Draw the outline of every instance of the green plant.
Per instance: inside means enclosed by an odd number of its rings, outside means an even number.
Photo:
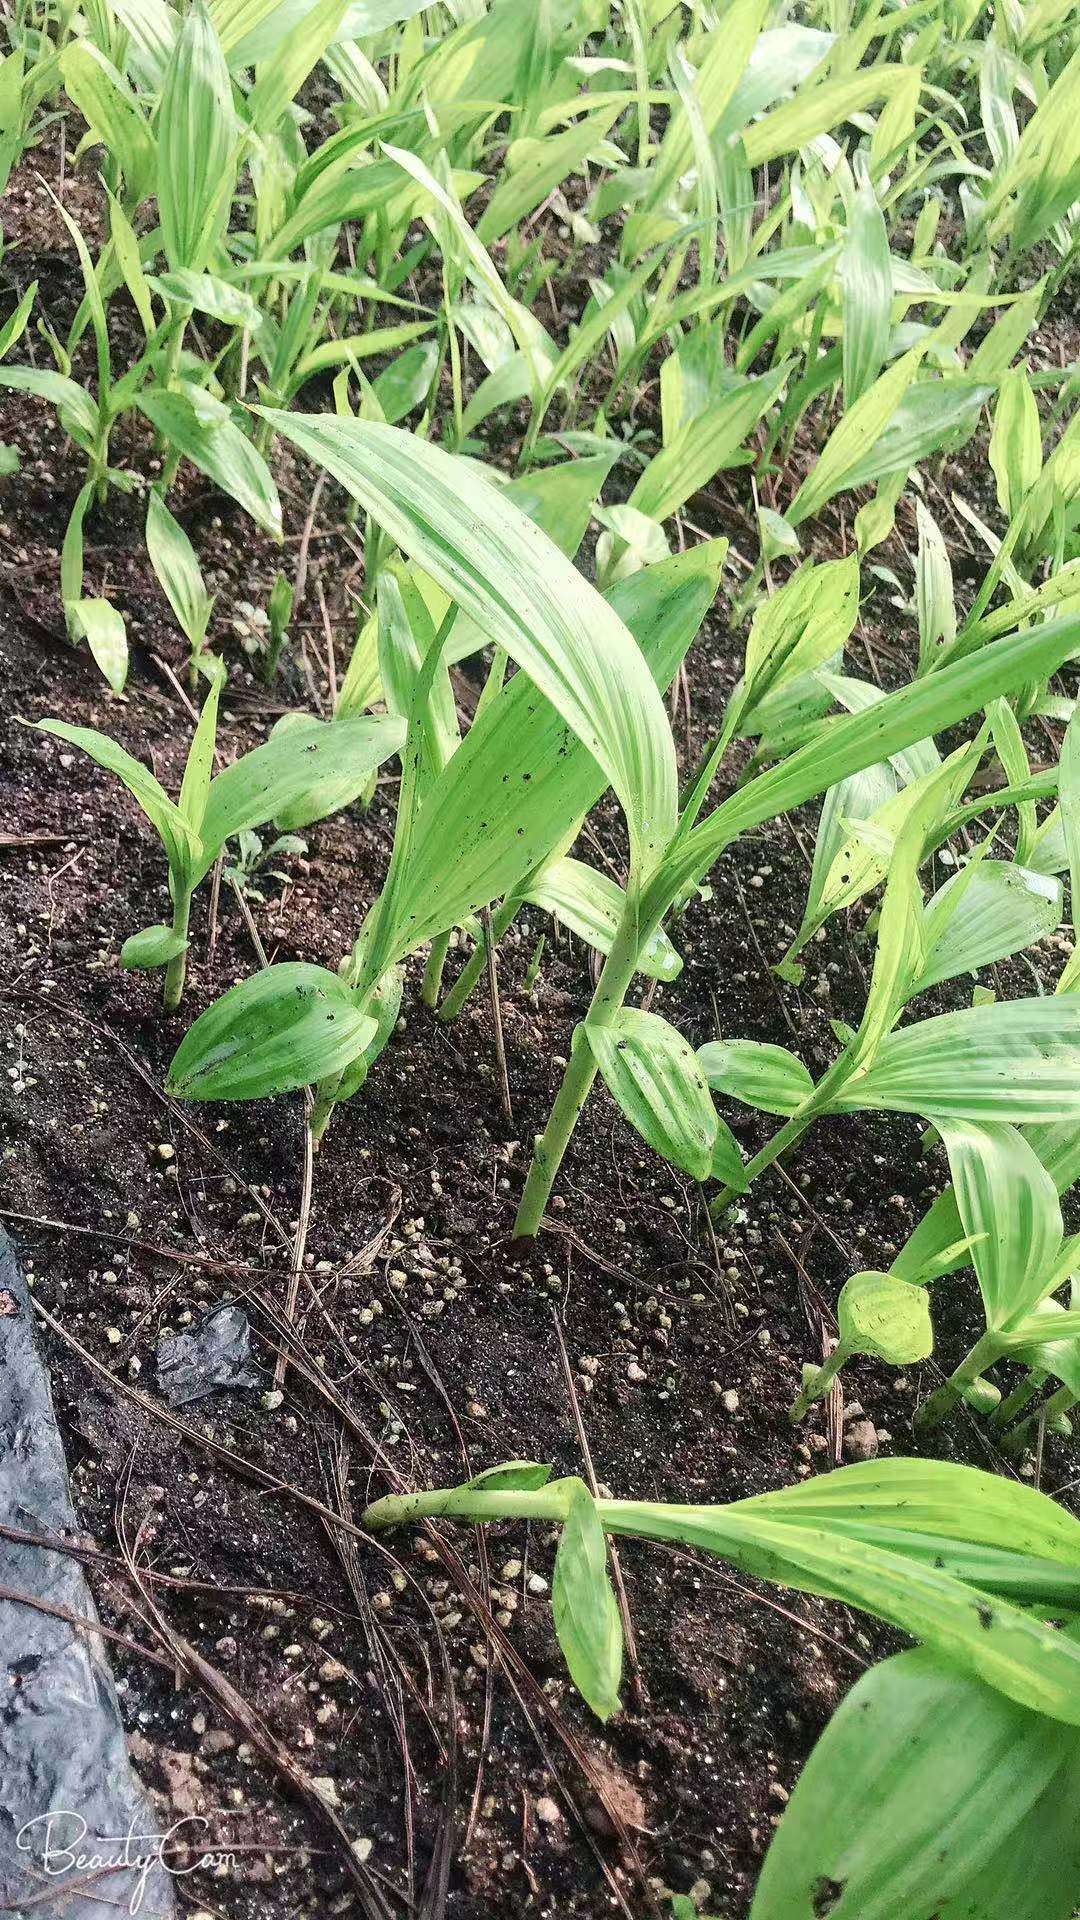
[[[168,1011],[176,1010],[182,996],[189,943],[191,898],[229,839],[301,805],[330,812],[343,805],[360,790],[372,770],[400,744],[400,726],[391,716],[370,717],[329,724],[302,718],[215,775],[213,771],[219,700],[226,675],[222,664],[204,655],[199,665],[211,682],[189,750],[178,801],[173,802],[151,772],[105,734],[53,720],[39,723],[42,730],[76,746],[122,781],[158,834],[166,854],[173,923],[144,929],[126,940],[120,958],[130,968],[166,967],[164,1002]]]
[[[605,1720],[618,1711],[623,1627],[607,1568],[607,1534],[671,1541],[720,1556],[745,1573],[862,1607],[922,1642],[920,1650],[891,1659],[862,1678],[820,1740],[781,1822],[761,1876],[752,1911],[754,1920],[811,1920],[824,1914],[890,1920],[898,1914],[927,1916],[945,1898],[983,1915],[1004,1884],[1018,1912],[1068,1918],[1080,1889],[1080,1864],[1063,1800],[1080,1767],[1080,1635],[1080,1524],[1034,1489],[965,1467],[899,1459],[847,1468],[784,1490],[716,1507],[595,1498],[580,1479],[549,1480],[550,1468],[520,1461],[494,1468],[457,1488],[384,1497],[367,1509],[363,1523],[373,1531],[443,1516],[471,1524],[531,1520],[560,1528],[552,1588],[554,1625],[570,1674],[592,1710]]]

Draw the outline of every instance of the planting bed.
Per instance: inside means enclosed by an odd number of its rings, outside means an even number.
[[[87,583],[124,613],[132,666],[120,696],[67,640],[56,577],[84,465],[51,413],[32,395],[0,393],[0,440],[18,448],[22,467],[0,490],[0,956],[0,1215],[31,1274],[92,1591],[106,1627],[132,1754],[164,1828],[199,1817],[228,1860],[179,1881],[179,1908],[233,1920],[358,1913],[454,1920],[670,1915],[672,1893],[719,1920],[745,1920],[769,1841],[814,1742],[861,1671],[907,1642],[862,1613],[762,1582],[679,1547],[620,1541],[618,1564],[632,1623],[620,1715],[602,1727],[569,1682],[549,1604],[557,1529],[543,1523],[363,1535],[363,1508],[386,1491],[453,1484],[503,1459],[542,1460],[635,1499],[728,1502],[831,1472],[843,1462],[918,1453],[912,1415],[982,1331],[970,1279],[934,1292],[935,1357],[899,1370],[857,1357],[801,1426],[788,1421],[804,1361],[827,1356],[843,1281],[889,1265],[949,1174],[914,1114],[833,1114],[714,1224],[697,1183],[651,1152],[601,1085],[583,1110],[535,1247],[513,1239],[520,1190],[597,978],[593,951],[529,907],[497,951],[508,1113],[488,981],[449,1026],[420,999],[424,954],[409,958],[399,1027],[360,1095],[338,1108],[305,1185],[304,1097],[186,1106],[163,1091],[171,1057],[193,1018],[266,958],[338,967],[385,880],[400,786],[397,758],[383,764],[372,800],[322,820],[254,879],[246,915],[229,884],[195,894],[185,1005],[166,1015],[158,975],[121,968],[122,942],[167,915],[162,847],[126,793],[76,748],[20,724],[53,717],[111,734],[176,794],[194,721],[186,651],[144,548],[145,495],[114,492],[85,521]],[[268,455],[284,503],[285,554],[188,464],[169,496],[217,599],[210,640],[229,666],[217,740],[220,765],[261,744],[288,709],[330,714],[352,641],[364,548],[344,493],[279,439]],[[859,1026],[875,952],[862,912],[836,916],[808,949],[801,987],[771,973],[801,923],[818,811],[816,800],[739,839],[669,929],[684,969],[645,1000],[696,1046],[727,1035],[790,1047],[817,1077],[836,1054],[835,1021]],[[96,246],[107,229],[91,167],[69,170],[81,123],[69,107],[63,169],[55,132],[14,171],[0,205],[11,289],[39,282],[39,309],[63,336],[82,297],[77,258],[41,175]],[[227,1298],[246,1304],[263,1382],[170,1409],[157,1374],[157,1344]],[[725,590],[705,619],[671,709],[683,779],[715,736],[746,651]],[[960,452],[925,463],[926,494],[946,535],[961,610],[971,605],[986,559],[950,502],[954,490],[989,518],[994,499],[983,428]],[[913,677],[918,644],[885,579],[865,568],[845,670],[889,690]],[[927,1450],[1074,1498],[1076,1448],[1050,1433],[1012,1462],[965,1406]],[[758,548],[750,468],[734,468],[691,497],[679,537],[727,536],[751,563]],[[279,679],[265,686],[245,645],[279,567],[293,575],[303,546],[308,577]],[[1003,999],[1052,991],[1072,939],[1058,933],[976,976]],[[1035,372],[1076,360],[1075,278],[1066,278],[1025,349]],[[609,792],[574,851],[626,884],[626,828]],[[832,561],[853,551],[853,498],[841,494],[802,530],[804,555]],[[279,1389],[273,1375],[301,1210],[308,1219],[290,1366]],[[748,1161],[779,1123],[720,1094],[717,1104]],[[818,408],[799,429],[783,499],[812,467],[835,420]],[[916,517],[905,493],[895,533],[872,556],[909,586]],[[150,480],[161,470],[149,426],[119,428],[112,458]],[[527,417],[506,411],[490,424],[485,457],[512,473]],[[1057,761],[1063,726],[1041,717],[1024,728],[1032,764]],[[968,974],[925,995],[919,1017],[971,1005]],[[118,358],[133,349],[135,312],[124,294],[109,307]],[[483,681],[474,657],[452,679],[460,710],[471,716]],[[660,431],[657,384],[642,380],[633,426]],[[745,740],[724,765],[719,798],[750,757]],[[323,383],[305,392],[308,413],[333,405]],[[176,1675],[140,1656],[139,1645],[176,1658]]]

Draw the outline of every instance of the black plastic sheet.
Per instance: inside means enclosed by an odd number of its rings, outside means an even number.
[[[170,1920],[176,1912],[170,1876],[153,1855],[161,1824],[130,1765],[116,1691],[101,1637],[29,1605],[0,1599],[0,1909],[31,1920],[104,1920],[108,1914],[134,1912],[146,1920]],[[10,1241],[0,1228],[0,1521],[23,1531],[61,1536],[79,1532],[47,1374],[35,1342],[30,1299]],[[79,1563],[70,1555],[0,1539],[0,1585],[96,1621],[95,1606]],[[109,1863],[101,1870],[85,1863],[97,1858]]]

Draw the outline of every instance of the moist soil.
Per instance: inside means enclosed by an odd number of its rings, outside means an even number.
[[[232,889],[196,896],[188,990],[179,1016],[162,1014],[159,977],[121,969],[123,939],[168,914],[161,848],[129,796],[82,754],[21,724],[52,716],[112,733],[175,794],[191,729],[183,644],[144,555],[144,495],[115,495],[87,522],[87,592],[107,592],[126,617],[133,665],[120,698],[64,637],[57,550],[82,476],[80,460],[40,401],[0,400],[0,438],[20,449],[22,473],[0,482],[0,808],[3,1217],[31,1271],[73,1485],[101,1618],[129,1641],[177,1655],[177,1679],[124,1646],[112,1646],[132,1750],[166,1827],[199,1813],[230,1862],[183,1880],[182,1899],[226,1920],[387,1911],[475,1920],[668,1912],[664,1890],[688,1892],[721,1920],[744,1920],[771,1831],[817,1735],[862,1668],[900,1641],[847,1609],[767,1588],[703,1558],[628,1541],[619,1554],[637,1645],[619,1717],[602,1729],[570,1687],[550,1622],[553,1533],[520,1525],[363,1538],[340,1527],[389,1486],[450,1483],[506,1458],[552,1460],[558,1473],[583,1472],[582,1430],[601,1486],[644,1497],[723,1502],[825,1472],[863,1447],[910,1452],[912,1410],[941,1374],[853,1364],[829,1405],[797,1429],[786,1418],[805,1359],[820,1359],[838,1288],[851,1271],[885,1266],[945,1180],[944,1161],[902,1117],[823,1121],[782,1175],[767,1175],[712,1237],[697,1189],[643,1148],[602,1089],[587,1104],[534,1255],[516,1256],[511,1228],[534,1133],[542,1126],[593,983],[590,951],[528,913],[497,956],[512,1119],[503,1110],[487,984],[447,1028],[419,1000],[421,961],[410,967],[400,1028],[360,1097],[339,1109],[317,1159],[296,1325],[303,1348],[276,1401],[272,1376],[302,1186],[302,1100],[184,1109],[162,1093],[170,1057],[192,1017],[259,962]],[[860,915],[832,924],[812,948],[803,988],[780,987],[771,971],[801,919],[814,809],[740,842],[673,930],[685,967],[651,1002],[696,1043],[732,1034],[794,1046],[816,1074],[836,1051],[830,1020],[859,1020],[872,953]],[[328,712],[354,633],[363,570],[343,499],[326,486],[311,525],[308,585],[281,678],[267,690],[243,645],[279,563],[292,572],[312,499],[312,475],[278,454],[287,533],[284,558],[190,468],[172,497],[218,597],[210,638],[231,664],[218,741],[223,762],[260,742],[283,710]],[[250,912],[269,957],[337,965],[382,882],[391,841],[396,772],[385,772],[371,804],[319,825],[255,879]],[[164,1423],[156,1345],[223,1298],[247,1299],[266,1390],[214,1394]],[[75,257],[32,172],[21,170],[3,202],[11,286],[38,278],[51,322],[62,331],[78,299]],[[738,673],[743,642],[718,602],[692,652],[674,723],[685,768],[694,765]],[[890,685],[910,673],[913,628],[864,569],[869,594],[849,650],[851,670]],[[753,553],[750,480],[736,471],[691,502],[686,520]],[[938,1360],[951,1367],[977,1329],[973,1284],[965,1276],[937,1288]],[[986,510],[983,443],[932,476],[946,526],[953,486]],[[614,806],[599,808],[579,851],[619,876],[624,852]],[[940,1442],[955,1457],[1013,1472],[965,1414]],[[729,1103],[723,1109],[747,1154],[768,1137],[767,1118]],[[150,440],[119,433],[116,463],[153,475]],[[848,549],[851,511],[814,529],[822,557]],[[874,557],[910,581],[907,521]],[[1048,1442],[1038,1471],[1051,1492],[1072,1474],[1060,1442]],[[1034,990],[1024,962],[982,980],[1008,994]],[[1029,957],[1051,983],[1066,947],[1055,939]],[[967,1000],[971,979],[926,997],[926,1013]],[[236,1690],[190,1681],[191,1648]],[[65,203],[93,224],[96,197],[78,178]],[[1051,326],[1036,345],[1044,365],[1067,349]],[[539,933],[548,937],[535,988],[526,979]],[[362,1889],[343,1860],[348,1841],[364,1859]],[[296,1768],[314,1782],[315,1810],[296,1795]],[[955,521],[961,594],[970,542]],[[253,1714],[280,1744],[272,1762]]]

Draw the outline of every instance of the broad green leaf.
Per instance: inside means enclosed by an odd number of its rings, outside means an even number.
[[[606,777],[551,704],[541,697],[527,675],[518,674],[479,713],[420,813],[394,922],[379,929],[380,947],[368,957],[376,976],[426,940],[462,922],[473,910],[511,891],[553,855],[571,844],[585,815],[607,789]],[[670,683],[714,597],[726,546],[719,542],[701,545],[611,587],[608,598],[640,646],[656,686],[663,692]],[[445,858],[448,843],[456,848],[453,862]]]
[[[210,684],[200,714],[188,754],[178,802],[180,810],[194,831],[201,835],[211,781],[216,743],[219,701],[227,676],[223,661],[204,655],[200,664]]]
[[[949,879],[928,904],[923,925],[925,956],[915,991],[922,992],[931,985],[992,964],[1047,937],[1056,930],[1062,915],[1062,891],[1060,882],[1017,865],[987,858]]]
[[[625,893],[613,878],[569,857],[549,861],[523,890],[526,901],[552,914],[602,954],[608,953],[625,908]],[[670,982],[682,972],[682,960],[661,928],[650,937],[637,967],[646,976]]]
[[[1038,479],[1042,468],[1041,428],[1037,405],[1024,367],[1014,367],[1006,373],[999,386],[989,447],[989,457],[996,481],[998,501],[1007,518],[1011,519],[1019,510]]]
[[[938,1123],[948,1119],[978,1123],[1058,1122],[1080,1116],[1080,1002],[1075,995],[1025,999],[945,1013],[886,1036],[868,1070],[845,1084],[832,1103],[842,1112],[870,1108],[913,1112]]]
[[[765,697],[796,676],[814,671],[844,649],[858,614],[859,566],[855,556],[847,559],[819,564],[812,561],[801,565],[789,581],[761,603],[754,614],[746,650],[744,676],[747,704],[744,726],[752,720],[754,710]]]
[[[228,838],[273,819],[288,830],[321,818],[352,801],[381,762],[400,750],[405,735],[401,720],[391,715],[367,715],[329,723],[306,717],[276,731],[266,743],[233,763],[211,781],[201,830],[205,844],[199,876],[207,870]]]
[[[128,649],[125,623],[121,614],[105,598],[80,598],[66,603],[65,609],[72,633],[85,638],[95,662],[115,693],[122,693],[128,672]]]
[[[605,770],[627,814],[635,858],[642,872],[654,868],[674,828],[677,793],[674,749],[666,712],[641,653],[622,621],[533,523],[472,466],[395,428],[358,421],[266,412],[281,432],[332,474],[366,508],[379,526],[422,566],[530,676]]]
[[[230,79],[219,40],[203,0],[192,0],[167,66],[156,124],[158,147],[158,201],[165,250],[170,268],[203,270],[224,232],[235,178],[235,123]]]
[[[578,172],[604,138],[620,110],[617,105],[605,107],[565,131],[540,139],[515,140],[508,153],[507,167],[475,227],[477,238],[487,248],[495,244],[545,201],[550,193]]]
[[[790,1051],[779,1045],[747,1040],[709,1042],[698,1050],[698,1061],[708,1085],[714,1090],[766,1112],[787,1117],[794,1113],[813,1092],[814,1083],[805,1066]]]
[[[214,600],[207,594],[198,560],[188,536],[155,489],[149,493],[146,526],[146,546],[156,575],[180,627],[195,651],[202,646]]]
[[[894,1656],[863,1674],[833,1716],[806,1764],[767,1855],[752,1906],[752,1920],[944,1920],[1068,1920],[1080,1890],[1080,1848],[1070,1810],[1080,1789],[1080,1740],[1073,1730],[1019,1705],[924,1648]]]
[[[248,121],[258,134],[267,134],[273,129],[337,34],[348,8],[348,0],[314,0],[314,4],[305,6],[303,13],[270,56],[257,64],[255,81],[246,103]]]
[[[849,1352],[869,1355],[896,1366],[907,1365],[927,1358],[934,1348],[926,1290],[885,1273],[869,1270],[849,1277],[841,1290],[836,1308],[841,1341]]]
[[[959,1214],[971,1251],[990,1333],[1007,1330],[1032,1310],[1044,1294],[1062,1241],[1062,1216],[1054,1183],[1024,1138],[1011,1126],[965,1123],[939,1117],[937,1122],[948,1156]]]
[[[862,112],[876,100],[888,98],[897,87],[908,85],[908,70],[902,66],[878,65],[852,76],[816,80],[799,88],[793,100],[771,110],[743,133],[743,145],[748,165],[754,168],[782,155],[793,154],[823,134],[831,133],[844,121]]]
[[[731,840],[831,787],[840,779],[887,758],[938,731],[944,731],[1001,694],[1047,678],[1080,643],[1080,617],[1064,617],[1037,630],[983,647],[979,652],[882,699],[866,711],[833,720],[810,743],[741,788],[676,844],[656,880],[656,894],[673,901],[685,886],[701,878]]]
[[[133,970],[152,969],[166,965],[186,950],[189,944],[187,938],[166,925],[156,925],[144,929],[128,938],[121,948],[120,960],[124,968]]]
[[[553,1616],[559,1643],[575,1685],[598,1717],[605,1721],[620,1708],[619,1689],[622,1664],[622,1624],[607,1568],[607,1545],[594,1498],[583,1482],[574,1484],[557,1551],[552,1587]]]
[[[800,486],[785,516],[794,527],[819,510],[835,493],[852,484],[849,475],[875,451],[904,394],[918,374],[923,348],[915,348],[888,367],[845,413],[833,431],[809,476]]]
[[[285,963],[266,968],[227,991],[195,1020],[173,1058],[166,1084],[171,1096],[186,1100],[250,1100],[297,1089],[343,1070],[375,1034],[376,1021],[357,1009],[355,996],[338,976],[321,967],[300,963]]]
[[[263,316],[255,300],[241,288],[215,274],[184,269],[150,277],[149,285],[174,307],[190,307],[228,326],[245,327],[256,333],[263,323]]]
[[[1011,1356],[1031,1368],[1052,1376],[1067,1387],[1080,1401],[1080,1341],[1075,1332],[1068,1338],[1054,1338],[1057,1327],[1067,1312],[1055,1299],[1043,1299],[1028,1320],[1028,1326],[1040,1325],[1043,1336],[1024,1348],[1011,1347]]]
[[[27,287],[13,312],[0,328],[0,359],[1,361],[21,337],[31,314],[38,289],[38,281],[33,281]]]
[[[1006,1599],[972,1588],[937,1564],[938,1552],[926,1559],[873,1545],[854,1532],[825,1525],[795,1524],[783,1513],[784,1494],[740,1501],[729,1507],[651,1507],[647,1503],[617,1502],[603,1517],[619,1531],[673,1538],[721,1555],[746,1573],[862,1608],[923,1642],[1015,1701],[1073,1725],[1080,1725],[1080,1645]],[[846,1481],[851,1468],[822,1477],[833,1483],[833,1498],[846,1491],[854,1504],[859,1486]],[[978,1485],[991,1477],[979,1474],[965,1489],[968,1501],[978,1501]]]
[[[789,375],[786,366],[743,384],[726,393],[704,413],[688,421],[675,438],[654,457],[633,490],[628,504],[642,514],[662,523],[731,462],[749,432],[766,413]]]
[[[84,441],[92,438],[97,431],[98,410],[93,398],[73,380],[50,369],[0,365],[0,388],[28,392],[48,400],[57,410],[62,424],[70,423]]]
[[[915,501],[919,539],[916,572],[916,599],[919,633],[919,673],[927,671],[940,649],[947,654],[956,638],[957,626],[951,565],[946,544],[937,524],[921,501]]]
[[[373,385],[386,424],[395,425],[416,409],[429,393],[440,356],[439,343],[431,340],[408,347],[375,377]]]
[[[262,530],[278,541],[282,535],[281,507],[277,489],[264,458],[234,423],[226,406],[200,390],[185,383],[177,390],[151,389],[139,393],[136,404],[170,445],[193,462],[211,481],[238,502]]]
[[[700,1181],[710,1177],[718,1120],[708,1087],[691,1045],[673,1026],[658,1015],[623,1006],[610,1024],[586,1022],[582,1031],[610,1091],[629,1122],[662,1157]]]
[[[76,727],[54,720],[37,723],[42,730],[70,743],[88,754],[96,763],[117,776],[129,790],[159,835],[165,847],[171,871],[184,874],[196,864],[202,851],[200,839],[148,769],[107,736],[95,730]]]
[[[843,390],[845,406],[850,409],[877,377],[885,361],[889,343],[892,300],[892,269],[887,226],[871,181],[867,175],[852,197],[840,270],[842,301]]]
[[[96,140],[104,146],[123,174],[128,202],[135,207],[156,187],[157,159],[155,141],[128,83],[90,38],[81,38],[70,43],[59,56],[65,91],[77,106]]]
[[[780,967],[784,977],[790,977],[791,955],[800,949],[818,924],[825,897],[826,885],[840,851],[859,822],[871,819],[896,796],[896,780],[891,765],[886,761],[862,770],[839,782],[825,794],[819,819],[811,877],[802,922],[796,939]]]

